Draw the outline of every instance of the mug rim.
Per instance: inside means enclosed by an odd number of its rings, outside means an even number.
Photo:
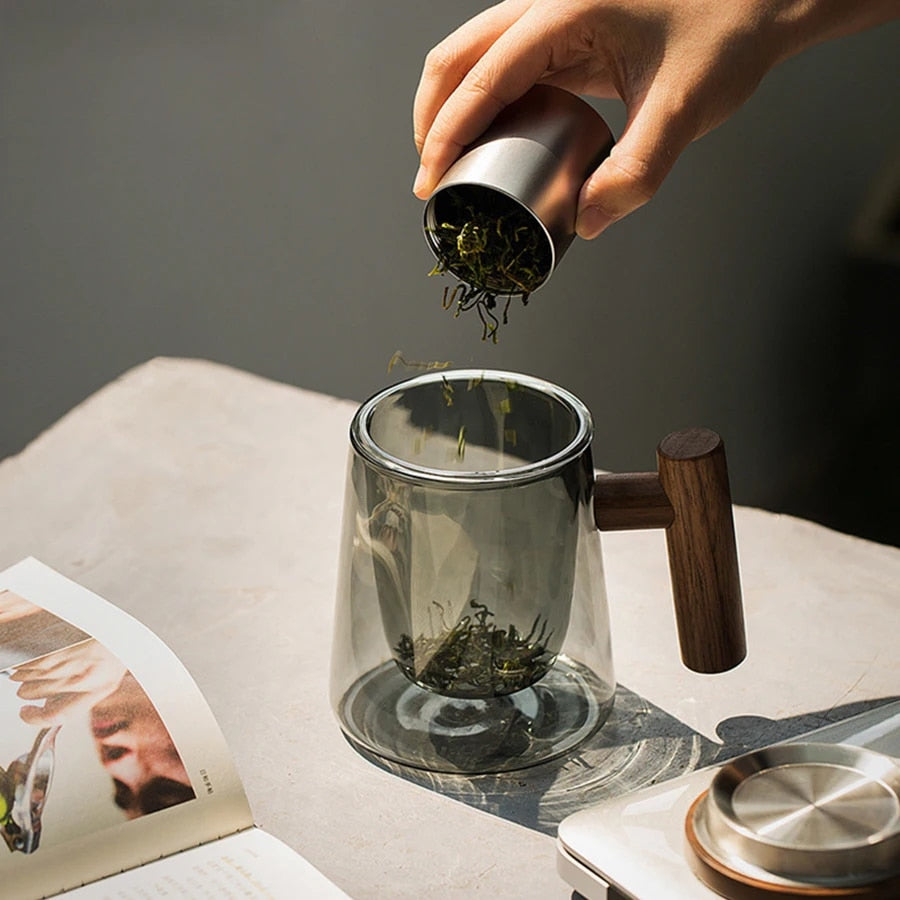
[[[379,390],[359,406],[350,424],[350,438],[352,449],[371,465],[395,477],[409,482],[433,484],[448,488],[493,488],[541,480],[554,475],[582,455],[589,447],[593,438],[593,424],[591,414],[584,402],[568,390],[539,377],[510,371],[486,368],[465,368],[461,369],[437,369],[407,378]],[[488,470],[452,470],[420,465],[390,453],[375,441],[368,427],[379,405],[392,395],[423,385],[429,385],[449,378],[456,382],[474,380],[513,383],[545,395],[570,412],[576,425],[575,432],[571,439],[557,451],[537,461],[502,469]]]

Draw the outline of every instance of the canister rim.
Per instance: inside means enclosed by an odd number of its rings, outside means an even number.
[[[522,211],[530,216],[544,240],[550,259],[546,270],[540,282],[527,293],[531,295],[546,285],[556,268],[558,258],[561,254],[557,242],[568,246],[569,240],[554,239],[554,234],[538,213],[532,204],[492,179],[473,179],[466,177],[445,177],[426,202],[423,214],[423,230],[428,248],[438,263],[447,266],[445,273],[467,284],[466,277],[449,266],[440,252],[440,243],[435,234],[438,223],[436,212],[436,204],[439,197],[450,192],[456,188],[477,188],[484,191],[492,191],[507,198],[518,206]],[[526,138],[516,138],[506,139],[534,146],[535,151],[556,158],[552,151]],[[516,297],[524,294],[521,290],[493,291],[489,292],[499,297]],[[475,148],[474,152],[481,148]]]

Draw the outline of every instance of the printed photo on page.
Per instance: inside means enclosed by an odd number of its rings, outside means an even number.
[[[240,897],[291,900],[295,897],[345,898],[341,890],[292,848],[254,825],[250,807],[223,735],[191,674],[159,637],[126,612],[30,557],[0,573],[0,836],[0,897],[42,898],[61,893],[98,900],[171,896]]]
[[[99,641],[12,591],[0,591],[0,833],[11,853],[36,854],[43,848],[196,798],[183,762],[164,723],[147,694],[122,661]]]

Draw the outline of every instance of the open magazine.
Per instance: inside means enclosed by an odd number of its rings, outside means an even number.
[[[194,897],[336,898],[346,896],[295,851],[253,825],[250,808],[222,734],[197,686],[177,658],[154,634],[130,616],[31,557],[0,573],[0,837],[0,896],[15,898],[40,898],[68,891],[78,900],[147,898],[151,896]]]

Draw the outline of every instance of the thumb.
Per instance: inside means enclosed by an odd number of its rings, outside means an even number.
[[[681,153],[694,137],[683,116],[671,113],[671,105],[662,97],[651,92],[632,112],[620,138],[604,161],[585,183],[580,191],[576,231],[579,236],[586,239],[595,238],[609,226],[645,204],[653,197]]]

